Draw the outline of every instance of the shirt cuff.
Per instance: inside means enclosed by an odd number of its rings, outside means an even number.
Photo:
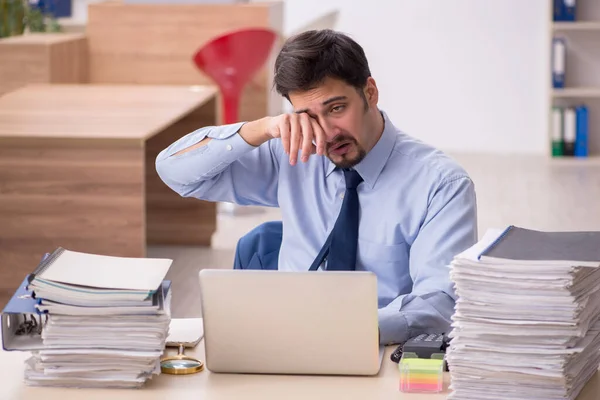
[[[385,307],[378,310],[379,325],[380,333],[380,344],[385,345],[397,344],[402,343],[409,339],[409,332],[408,323],[405,316],[399,311],[397,309]]]
[[[220,160],[220,165],[224,163],[228,164],[240,158],[244,154],[256,148],[245,141],[239,133],[239,130],[243,124],[235,124],[237,127],[233,133],[229,132],[224,132],[206,145],[207,149],[207,152],[219,156]]]

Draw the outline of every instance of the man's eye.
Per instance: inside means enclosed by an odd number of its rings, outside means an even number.
[[[330,110],[333,112],[338,112],[343,110],[344,106],[342,105],[337,105],[339,106],[335,106]]]

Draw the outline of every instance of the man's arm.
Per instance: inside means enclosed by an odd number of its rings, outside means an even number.
[[[380,339],[381,344],[401,343],[421,333],[440,333],[449,331],[456,298],[450,275],[449,265],[454,256],[473,245],[477,240],[477,214],[476,197],[473,182],[467,177],[460,177],[443,183],[433,196],[428,208],[427,214],[419,232],[411,247],[410,254],[410,274],[413,281],[413,291],[409,294],[400,296],[379,311]]]
[[[185,197],[194,197],[209,201],[225,201],[245,205],[256,205],[277,206],[278,166],[279,161],[268,141],[269,137],[266,132],[264,119],[251,122],[201,128],[183,137],[162,151],[156,158],[156,171],[161,178],[172,190]]]

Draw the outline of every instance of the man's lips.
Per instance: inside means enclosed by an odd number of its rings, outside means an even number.
[[[345,153],[349,148],[349,146],[350,142],[343,142],[335,145],[330,148],[330,153],[332,153],[337,155],[341,155]]]
[[[331,150],[335,150],[339,149],[344,146],[350,143],[348,142],[342,142],[331,146]]]

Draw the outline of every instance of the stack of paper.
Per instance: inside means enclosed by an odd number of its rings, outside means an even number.
[[[37,309],[48,314],[41,332],[43,348],[35,351],[26,363],[25,378],[26,384],[40,386],[103,387],[139,387],[154,374],[160,373],[159,361],[164,349],[169,330],[170,316],[170,282],[164,280],[172,260],[112,257],[80,253],[59,249],[41,264],[29,286],[38,300]]]
[[[451,276],[458,296],[453,321],[452,341],[447,353],[451,379],[449,399],[481,400],[490,399],[574,399],[597,370],[600,362],[600,232],[541,232],[511,226],[504,231],[494,230],[488,231],[481,241],[455,258],[451,265]]]

